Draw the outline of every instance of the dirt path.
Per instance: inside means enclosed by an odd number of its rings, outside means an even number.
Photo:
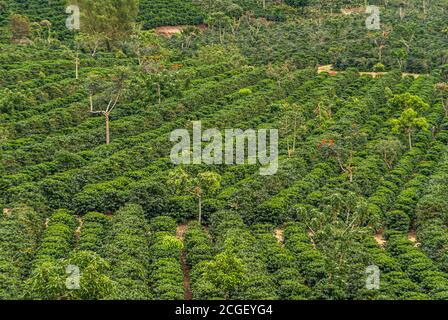
[[[176,238],[181,241],[185,240],[184,239],[184,235],[186,231],[187,227],[187,225],[185,224],[181,225],[179,225],[176,230]]]
[[[343,15],[360,14],[364,13],[366,9],[363,7],[354,7],[350,8],[341,8],[340,10]]]
[[[3,210],[3,214],[7,217],[9,217],[11,213],[12,209],[8,208],[4,208]]]
[[[318,66],[318,68],[317,73],[320,74],[325,72],[330,74],[331,75],[335,75],[339,72],[333,70],[333,65],[329,64],[331,65],[326,65]]]
[[[83,221],[79,216],[77,217],[76,218],[78,222],[78,226],[75,232],[75,244],[77,245],[79,241],[81,233],[81,230],[83,225]]]
[[[384,228],[382,228],[376,232],[374,236],[375,239],[379,246],[383,248],[385,247],[386,242],[383,237]]]
[[[342,71],[337,71],[333,70],[333,65],[329,64],[331,65],[326,65],[318,66],[317,74],[318,73],[319,74],[323,73],[327,73],[331,76],[333,76],[337,75],[337,74]],[[387,72],[359,72],[359,75],[364,76],[362,75],[367,75],[376,78],[379,76],[387,75],[389,73]],[[408,73],[402,73],[403,77],[407,76],[411,76],[415,78],[416,79],[425,75],[420,74]]]
[[[162,26],[155,28],[155,33],[160,36],[169,37],[167,38],[174,36],[172,35],[181,34],[184,29],[188,27],[187,25],[179,25],[177,26]],[[196,27],[202,32],[208,28],[205,24],[196,25]]]
[[[188,265],[186,261],[186,252],[184,248],[181,253],[180,261],[182,266],[183,276],[184,298],[186,300],[192,300],[192,294],[190,284],[190,270]],[[179,225],[176,230],[176,238],[181,241],[183,242],[184,238],[184,235],[187,229],[187,224],[182,224],[184,225]]]
[[[158,35],[164,36],[166,37],[170,37],[176,34],[180,34],[182,32],[183,28],[182,26],[161,26],[163,27],[158,27],[155,29],[155,33]]]
[[[274,237],[277,239],[278,243],[280,243],[283,248],[284,244],[284,230],[280,228],[275,228],[273,232]]]
[[[315,234],[314,233],[310,228],[307,233],[307,234],[314,249],[317,249],[316,242],[315,243],[314,238]]]
[[[416,234],[416,230],[415,229],[411,229],[408,233],[407,237],[409,241],[413,243],[415,247],[420,245],[417,240]]]

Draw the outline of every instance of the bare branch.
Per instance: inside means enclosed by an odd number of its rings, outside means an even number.
[[[112,112],[112,111],[115,107],[121,95],[121,92],[119,92],[116,98],[114,103],[108,112]]]
[[[112,97],[109,102],[107,106],[105,111],[106,113],[109,112],[110,105],[112,104],[113,98],[114,97]]]

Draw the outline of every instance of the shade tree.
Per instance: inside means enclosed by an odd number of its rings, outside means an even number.
[[[407,108],[409,109],[404,110],[398,119],[392,119],[390,122],[392,126],[393,131],[397,133],[404,133],[407,137],[409,149],[412,149],[413,144],[412,141],[412,136],[416,131],[421,130],[429,130],[429,124],[426,118],[422,117],[412,108]]]
[[[117,67],[110,78],[105,81],[104,76],[99,78],[97,74],[90,74],[86,81],[86,86],[88,90],[90,105],[90,112],[93,114],[99,114],[105,117],[105,139],[106,145],[110,144],[110,115],[123,95],[128,85],[129,70],[124,67]],[[102,99],[95,102],[103,104],[100,106],[94,106],[93,95],[101,92]]]
[[[193,196],[197,199],[198,203],[198,219],[200,225],[202,222],[202,203],[204,198],[217,192],[220,187],[221,177],[218,173],[214,172],[200,172],[195,175],[191,175],[181,167],[179,167],[169,173],[168,183],[169,183],[174,187],[177,192],[185,192]]]
[[[91,0],[70,0],[71,4],[78,5],[80,9],[80,20],[81,32],[85,33],[90,36],[98,37],[104,41],[109,51],[112,49],[112,46],[125,39],[130,33],[137,18],[138,10],[138,1],[134,0],[124,0],[114,1],[108,0],[101,3]]]

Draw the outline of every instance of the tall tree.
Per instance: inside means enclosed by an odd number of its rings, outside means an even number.
[[[302,109],[302,107],[295,103],[292,104],[286,103],[282,105],[282,112],[280,122],[281,130],[285,137],[287,142],[288,156],[291,157],[295,152],[297,138],[299,131],[304,128],[304,119]]]
[[[30,22],[28,18],[28,17],[16,14],[12,14],[9,19],[10,19],[10,27],[12,35],[12,40],[15,41],[19,41],[24,40],[29,37],[30,33]]]
[[[138,0],[104,0],[100,1],[92,0],[73,0],[71,4],[78,5],[80,9],[81,25],[81,31],[91,36],[101,36],[104,40],[109,50],[111,49],[112,44],[125,39],[129,35],[132,30],[138,14],[139,2]]]
[[[192,195],[197,199],[198,203],[198,220],[201,225],[202,219],[202,202],[204,197],[212,194],[216,192],[220,187],[221,180],[221,176],[214,172],[204,172],[200,173],[195,176],[192,176],[180,167],[179,167],[169,173],[169,183],[175,188],[177,192],[186,192]]]
[[[360,126],[354,122],[350,124],[349,132],[343,135],[336,133],[331,135],[329,139],[323,139],[319,147],[323,152],[329,156],[333,156],[337,161],[342,172],[348,175],[349,181],[353,183],[353,179],[355,168],[355,155],[356,149],[363,144],[366,138],[366,134],[361,131]]]
[[[62,47],[66,53],[70,56],[71,59],[73,59],[75,67],[75,79],[79,79],[79,73],[80,61],[79,57],[80,45],[81,44],[80,39],[76,36],[75,35],[74,44],[74,48],[71,48],[67,46],[62,46]]]
[[[397,133],[404,132],[407,136],[408,140],[409,148],[412,149],[412,134],[417,130],[426,130],[429,128],[429,124],[425,117],[419,117],[418,113],[412,108],[408,108],[402,112],[401,116],[397,119],[391,119],[391,123],[393,131]]]
[[[50,43],[51,41],[51,31],[52,23],[48,20],[44,19],[46,20],[42,20],[40,23],[41,26],[46,28],[47,32],[47,42]]]
[[[230,26],[231,26],[232,22],[231,18],[226,15],[222,12],[216,12],[211,14],[207,21],[206,21],[209,26],[213,28],[217,28],[219,33],[220,42],[223,43],[224,38],[225,34],[225,30]]]
[[[118,67],[113,73],[109,80],[103,76],[95,74],[90,74],[87,79],[86,84],[89,96],[90,106],[90,112],[93,114],[100,114],[105,117],[106,127],[106,145],[110,144],[110,115],[116,106],[128,84],[128,79],[129,73],[127,69],[123,67]],[[96,99],[97,104],[102,105],[97,108],[94,105],[94,95],[97,94],[100,96]]]
[[[386,165],[389,170],[392,170],[394,162],[398,159],[402,152],[403,146],[401,142],[397,139],[393,138],[385,139],[379,141],[375,146],[375,150],[382,158]]]
[[[448,83],[439,83],[436,85],[436,89],[440,92],[443,106],[446,119],[447,117],[448,119]]]

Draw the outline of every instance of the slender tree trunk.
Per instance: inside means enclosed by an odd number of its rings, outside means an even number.
[[[408,131],[408,138],[409,144],[409,148],[412,149],[412,140],[411,131]]]
[[[77,53],[75,61],[75,73],[76,79],[79,79],[79,62],[78,53]]]
[[[93,98],[92,94],[89,95],[90,107],[90,111],[93,112]]]
[[[200,195],[198,198],[198,209],[199,213],[198,218],[199,216],[198,220],[200,225],[202,224],[202,198]]]
[[[293,146],[292,149],[294,154],[295,152],[296,144],[297,128],[297,119],[295,119],[294,122],[294,131],[293,135],[294,133],[293,140]]]
[[[109,145],[110,143],[110,136],[109,119],[109,113],[107,112],[105,113],[106,127],[106,145]]]
[[[392,171],[392,162],[388,160],[387,153],[385,152],[384,151],[383,156],[384,160],[390,172],[391,169]]]
[[[350,181],[352,184],[353,180],[353,169],[354,171],[353,162],[353,150],[350,151],[349,164],[349,175]]]

